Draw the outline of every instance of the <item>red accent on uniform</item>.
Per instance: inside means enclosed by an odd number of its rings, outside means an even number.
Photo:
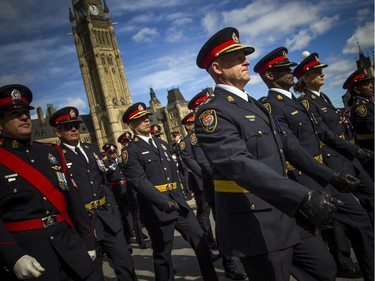
[[[194,101],[191,109],[194,110],[198,105],[200,103],[206,100],[208,97],[209,96],[205,95],[199,98]]]
[[[354,77],[352,79],[350,82],[349,84],[348,82],[347,89],[351,89],[351,88],[359,79],[364,77],[365,75],[366,77],[366,73],[364,72],[361,73]]]
[[[310,67],[317,65],[321,64],[320,63],[320,62],[315,60],[313,61],[312,61],[303,66],[301,70],[296,73],[295,72],[295,76],[299,79]]]
[[[42,218],[38,218],[36,219],[32,219],[23,221],[13,222],[8,222],[4,223],[4,228],[9,232],[15,232],[31,230],[44,228],[43,221],[42,223]],[[56,217],[56,223],[58,224],[64,221],[65,221],[61,214],[57,214]]]
[[[212,49],[206,56],[203,61],[203,64],[202,64],[205,69],[208,67],[210,62],[215,58],[216,54],[220,52],[224,49],[234,44],[239,44],[232,39],[231,40],[224,42]]]
[[[58,117],[54,120],[54,124],[56,125],[61,121],[66,120],[70,120],[68,119],[72,118],[70,114],[64,114],[66,115],[62,115]]]
[[[280,56],[278,57],[277,57],[267,62],[262,66],[259,68],[258,73],[261,74],[265,72],[269,67],[277,63],[278,62],[284,61],[285,59],[285,57],[284,56]]]
[[[61,192],[39,171],[15,155],[8,151],[0,147],[0,153],[3,155],[0,158],[0,163],[17,173],[26,180],[43,194],[44,194],[49,201],[56,207],[62,216],[71,228],[75,228],[69,216],[65,198]]]
[[[2,98],[0,101],[0,106],[7,105],[5,104],[10,104],[16,101],[17,100],[15,100],[11,97],[5,97],[7,98]],[[23,96],[21,96],[21,100],[24,102],[28,103],[27,99]]]

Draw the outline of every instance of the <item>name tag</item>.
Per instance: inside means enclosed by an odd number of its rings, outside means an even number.
[[[5,175],[4,178],[6,179],[13,178],[19,175],[16,173],[15,174]]]
[[[298,111],[295,111],[291,113],[291,115],[295,115],[298,114]]]
[[[72,166],[72,162],[68,163],[66,163],[66,164],[69,170]]]
[[[244,117],[250,121],[255,121],[256,116],[254,115],[247,115]]]
[[[149,152],[150,151],[146,151],[142,152],[142,154],[148,154]]]

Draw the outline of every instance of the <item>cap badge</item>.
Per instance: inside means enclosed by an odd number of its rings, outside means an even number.
[[[287,58],[287,54],[284,50],[282,54],[284,58]]]
[[[318,62],[320,62],[318,57],[316,56],[315,55],[315,60]]]
[[[138,109],[138,110],[142,111],[140,110],[145,110],[141,104],[139,104]]]
[[[17,89],[13,89],[13,91],[11,93],[12,100],[17,100],[21,99],[21,94]]]
[[[75,118],[76,116],[75,112],[72,108],[69,113],[71,118]]]
[[[237,36],[235,32],[233,32],[232,37],[233,41],[238,44],[240,44],[239,38]]]

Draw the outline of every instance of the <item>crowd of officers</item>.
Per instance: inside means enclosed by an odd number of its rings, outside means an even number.
[[[354,131],[354,142],[346,139],[338,110],[320,89],[324,84],[323,69],[329,65],[320,62],[317,52],[308,55],[299,64],[289,61],[286,47],[276,48],[259,60],[254,67],[270,91],[258,101],[243,89],[250,79],[248,55],[254,52],[254,48],[240,43],[238,29],[227,27],[214,34],[202,47],[196,59],[197,67],[206,70],[216,84],[213,92],[202,91],[190,100],[188,108],[192,111],[181,120],[187,132],[185,137],[178,131],[172,131],[173,143],[169,144],[161,139],[161,127],[150,122],[146,104],[139,102],[132,104],[123,114],[122,121],[133,131],[124,133],[118,138],[121,150],[113,143],[105,144],[100,150],[96,145],[80,142],[80,126],[82,122],[77,108],[70,106],[59,109],[48,119],[60,141],[59,145],[31,141],[32,125],[30,115],[33,94],[27,86],[16,84],[1,86],[0,91],[0,280],[103,280],[102,259],[106,255],[119,280],[137,280],[130,244],[133,235],[141,249],[152,247],[155,281],[173,281],[175,272],[172,261],[174,230],[178,231],[194,250],[203,280],[210,281],[218,280],[213,263],[221,258],[226,277],[233,280],[270,281],[288,281],[291,275],[299,281],[333,281],[337,276],[374,281],[374,182],[374,120],[373,79],[362,68],[353,72],[342,86],[350,92],[350,116]],[[196,214],[186,202],[193,195],[197,207]],[[245,272],[238,269],[233,257],[239,258]],[[215,220],[215,234],[211,227],[210,212]],[[353,262],[352,248],[358,263]],[[291,88],[300,96],[296,97]]]

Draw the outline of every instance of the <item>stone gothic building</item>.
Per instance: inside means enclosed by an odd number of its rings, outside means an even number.
[[[121,121],[123,113],[132,103],[132,99],[129,89],[121,54],[117,42],[109,9],[105,1],[97,0],[72,0],[72,6],[69,10],[69,19],[76,48],[79,65],[83,80],[90,111],[90,115],[81,115],[84,122],[81,128],[81,140],[87,142],[96,143],[101,148],[103,144],[110,142],[116,144],[118,136],[130,129]],[[178,88],[168,90],[168,101],[166,106],[162,105],[151,87],[150,92],[149,110],[153,113],[150,120],[152,124],[160,124],[163,132],[162,139],[171,143],[171,131],[178,130],[183,136],[186,132],[180,123],[183,117],[190,112],[187,107],[187,102]],[[45,116],[41,108],[37,109],[38,118],[33,121],[33,139],[44,142],[59,142],[48,122],[49,118],[56,110],[53,105],[48,105]]]

